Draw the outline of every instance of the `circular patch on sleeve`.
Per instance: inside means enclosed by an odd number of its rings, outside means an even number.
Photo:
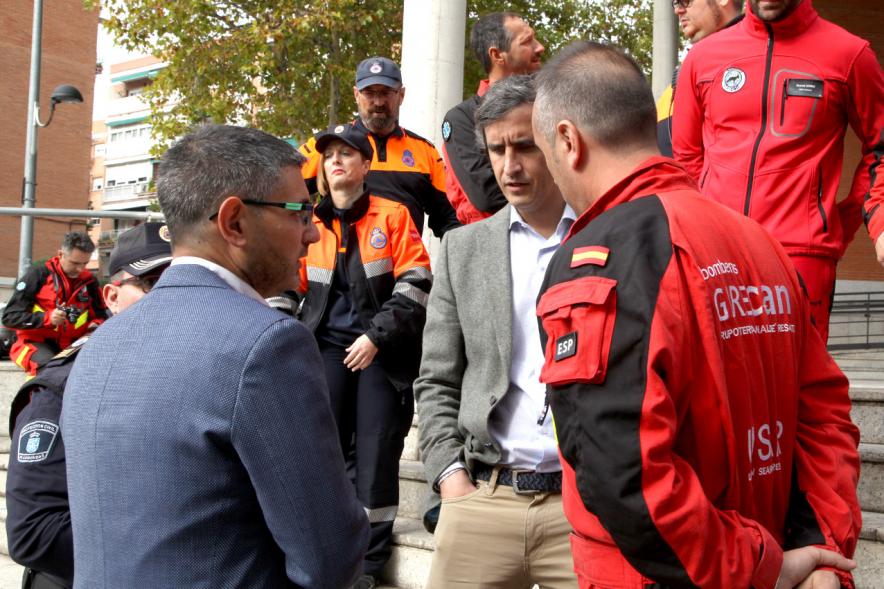
[[[16,290],[18,291],[22,291],[26,288],[26,284],[24,281],[20,281],[16,286]]]
[[[384,233],[381,228],[375,227],[370,234],[370,243],[373,248],[377,249],[381,249],[385,247],[387,243],[387,237]]]
[[[744,85],[746,81],[746,76],[745,72],[738,68],[731,67],[725,71],[722,80],[722,89],[729,93],[734,93],[740,90]]]
[[[19,463],[34,463],[43,461],[48,457],[57,436],[59,429],[57,424],[44,420],[37,420],[24,425],[19,435],[17,457]]]
[[[442,125],[442,133],[443,139],[447,142],[450,138],[452,130],[451,126],[449,121],[445,120]]]

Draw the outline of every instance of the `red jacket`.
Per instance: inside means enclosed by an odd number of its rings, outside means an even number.
[[[75,278],[68,277],[61,268],[58,255],[46,261],[45,265],[31,269],[16,283],[16,289],[4,310],[2,321],[5,326],[16,330],[18,345],[34,342],[53,341],[62,350],[87,333],[89,328],[104,321],[108,315],[97,281],[90,271],[84,270]],[[50,323],[51,312],[62,305],[76,309],[80,313],[74,323],[68,322],[58,328]]]
[[[875,181],[884,151],[884,74],[868,42],[819,17],[810,0],[803,0],[791,15],[779,22],[764,23],[750,9],[741,23],[720,32],[692,48],[681,69],[675,96],[672,151],[699,183],[703,194],[758,221],[782,243],[788,253],[840,258],[864,217],[873,239],[884,230],[884,209],[876,208],[884,199],[884,181]],[[855,173],[851,190],[843,202],[835,203],[841,174],[845,132],[848,122],[861,140],[863,157]]]
[[[642,587],[644,583],[712,588],[774,588],[786,547],[818,545],[852,556],[861,525],[856,490],[859,472],[858,431],[849,416],[848,382],[829,355],[811,322],[798,279],[782,248],[756,224],[700,196],[688,174],[672,160],[656,157],[641,164],[582,215],[549,266],[537,310],[543,325],[546,360],[540,378],[548,385],[563,467],[564,510],[576,532],[571,545],[580,578],[604,587]]]

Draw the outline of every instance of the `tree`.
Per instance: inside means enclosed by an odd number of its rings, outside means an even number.
[[[279,136],[305,139],[316,129],[355,116],[351,92],[356,64],[366,56],[383,55],[400,60],[403,0],[174,0],[102,0],[108,16],[104,24],[123,48],[152,54],[167,63],[142,95],[151,107],[150,121],[159,152],[197,121],[247,123]],[[624,45],[646,70],[650,70],[651,0],[516,0],[504,3],[499,0],[468,0],[468,29],[481,14],[503,9],[519,12],[534,27],[550,55],[569,41],[579,37],[609,41]],[[484,73],[467,48],[465,63],[465,94],[471,95]],[[96,7],[100,0],[84,0],[87,6]]]

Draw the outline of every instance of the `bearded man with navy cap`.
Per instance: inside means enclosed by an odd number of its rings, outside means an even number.
[[[72,533],[67,486],[65,449],[59,426],[64,388],[78,352],[89,336],[77,341],[40,368],[36,377],[22,387],[13,401],[9,426],[11,438],[16,441],[10,455],[6,494],[8,514],[6,522],[10,556],[25,567],[23,587],[27,589],[52,589],[72,586],[74,570]],[[163,223],[145,223],[121,234],[110,256],[109,267],[111,281],[103,287],[103,295],[108,307],[116,315],[143,298],[172,260],[168,229]]]
[[[359,115],[353,125],[368,135],[374,154],[365,184],[373,194],[402,203],[407,207],[418,230],[423,234],[425,213],[430,228],[437,237],[441,238],[445,232],[461,225],[445,193],[445,171],[442,159],[432,142],[398,125],[399,110],[405,96],[400,69],[393,61],[385,57],[371,57],[362,61],[357,67],[353,91]],[[317,134],[298,149],[308,160],[302,169],[308,188],[315,193],[320,155],[316,148]]]

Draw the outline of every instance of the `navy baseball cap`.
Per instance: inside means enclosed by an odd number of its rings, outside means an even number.
[[[373,156],[373,149],[366,135],[363,131],[351,124],[343,124],[331,127],[318,135],[315,145],[316,152],[322,152],[333,140],[340,140],[362,153],[367,160],[371,160]]]
[[[133,276],[141,276],[155,269],[171,262],[172,256],[170,234],[168,228],[164,223],[148,222],[139,225],[120,234],[117,242],[110,255],[109,262],[109,273],[112,276],[123,269]]]
[[[356,84],[357,90],[362,90],[368,86],[378,84],[394,88],[400,87],[402,83],[402,79],[400,70],[396,63],[389,59],[384,57],[372,57],[362,61],[358,66],[356,72]]]

